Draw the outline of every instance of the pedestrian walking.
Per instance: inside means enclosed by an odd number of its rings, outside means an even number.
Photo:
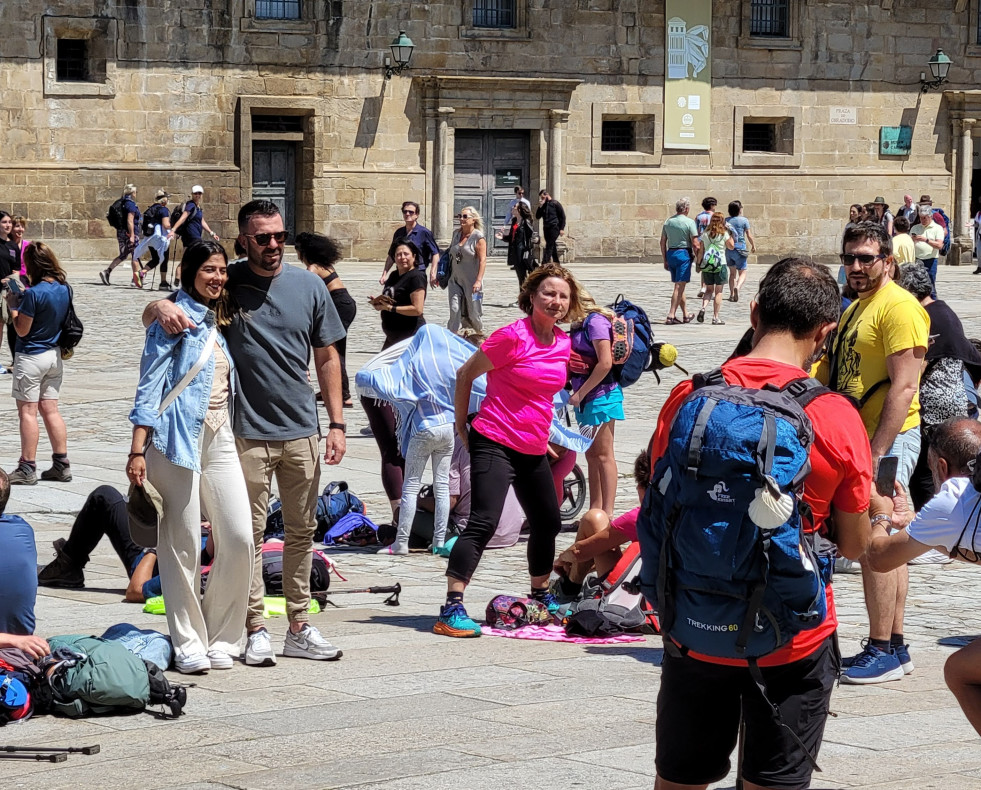
[[[142,288],[143,284],[138,258],[134,255],[139,240],[141,213],[136,203],[137,187],[132,184],[127,184],[124,188],[118,213],[120,223],[116,228],[119,255],[111,262],[107,268],[99,273],[100,279],[104,285],[109,285],[112,271],[125,260],[130,260],[132,271],[131,287]]]
[[[504,229],[495,233],[496,238],[507,241],[508,245],[507,259],[509,267],[515,271],[519,284],[519,289],[528,273],[534,268],[533,246],[534,228],[531,212],[526,201],[515,201],[511,213],[509,225]]]
[[[677,201],[675,206],[676,214],[664,222],[660,239],[660,246],[665,268],[670,273],[673,289],[668,313],[664,324],[690,323],[695,317],[694,313],[688,314],[684,288],[690,280],[692,263],[699,247],[696,223],[688,216],[690,209],[690,200],[686,197]],[[675,317],[679,307],[681,311],[681,319]]]
[[[169,239],[176,237],[180,239],[185,251],[195,242],[201,240],[203,233],[207,232],[216,241],[220,240],[218,235],[210,227],[205,219],[202,205],[204,192],[202,185],[193,185],[191,192],[190,199],[184,203],[182,211],[171,224]],[[173,284],[176,289],[180,286],[180,263],[174,271]]]
[[[137,247],[135,254],[138,261],[147,249],[150,253],[150,263],[140,271],[141,279],[145,282],[148,272],[158,267],[161,275],[159,290],[171,290],[166,278],[169,256],[171,220],[168,205],[170,195],[164,190],[158,190],[155,196],[154,203],[144,212],[142,228],[144,238]]]
[[[742,215],[743,206],[740,200],[733,200],[728,207],[729,218],[726,223],[733,236],[734,246],[726,251],[726,258],[729,274],[730,301],[738,303],[739,293],[745,282],[748,272],[748,257],[750,253],[756,254],[755,239],[750,229],[750,221]]]
[[[483,281],[486,265],[487,248],[481,217],[473,206],[465,206],[457,216],[461,225],[454,232],[449,250],[450,274],[447,290],[450,313],[447,327],[451,332],[459,333],[461,327],[474,330],[479,333],[483,331],[482,313]],[[435,267],[430,274],[431,281],[435,279]]]
[[[542,260],[543,265],[551,262],[560,263],[557,245],[557,238],[565,235],[566,223],[566,214],[561,203],[550,195],[546,189],[541,189],[539,195],[539,205],[536,211],[536,219],[542,219],[545,247]]]
[[[713,305],[712,325],[721,325],[725,323],[720,314],[722,301],[722,293],[726,281],[727,259],[728,252],[734,249],[735,241],[726,226],[725,216],[720,212],[715,212],[700,239],[700,247],[698,253],[698,261],[704,293],[697,317],[699,323],[704,323],[706,307],[710,301]]]
[[[418,221],[420,214],[420,205],[413,201],[404,201],[401,208],[404,224],[394,232],[392,240],[382,273],[379,279],[379,284],[384,285],[391,269],[395,262],[394,257],[398,244],[404,241],[412,242],[419,253],[414,265],[424,272],[430,266],[434,277],[439,259],[440,251],[432,232]]]

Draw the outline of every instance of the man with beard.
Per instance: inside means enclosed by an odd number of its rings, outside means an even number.
[[[862,222],[844,232],[841,259],[849,285],[859,296],[842,315],[828,362],[817,375],[833,389],[855,398],[870,441],[874,470],[883,456],[898,457],[897,481],[907,488],[920,450],[920,425],[918,392],[921,367],[929,340],[929,317],[913,296],[892,281],[892,240],[878,222]],[[886,573],[876,573],[862,563],[863,587],[870,623],[870,636],[862,653],[843,662],[848,668],[842,678],[845,683],[864,684],[897,680],[914,669],[903,635],[903,622],[909,575],[905,566]]]
[[[249,634],[244,663],[256,666],[273,666],[277,659],[263,620],[262,544],[270,486],[275,473],[283,506],[285,531],[283,565],[284,592],[290,624],[283,655],[324,660],[338,659],[342,653],[307,622],[310,599],[311,543],[316,524],[315,514],[320,472],[318,457],[320,429],[314,392],[309,385],[307,371],[312,347],[316,373],[330,420],[324,459],[327,464],[339,464],[345,450],[339,355],[333,345],[346,334],[321,278],[303,269],[282,264],[287,233],[278,207],[268,200],[253,200],[242,207],[238,216],[239,242],[246,251],[247,261],[228,266],[228,288],[239,308],[225,334],[237,371],[233,428],[252,510],[256,555],[246,628]],[[157,320],[166,331],[177,334],[189,324],[184,312],[167,299],[149,304],[143,315],[144,325]]]

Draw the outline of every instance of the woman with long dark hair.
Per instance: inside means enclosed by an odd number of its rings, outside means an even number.
[[[508,241],[508,266],[514,270],[518,279],[520,288],[528,274],[534,267],[533,247],[534,223],[530,208],[526,202],[518,200],[512,209],[512,214],[508,228],[503,232],[496,232],[494,237]]]
[[[52,448],[53,466],[41,474],[41,479],[68,483],[72,478],[67,453],[67,433],[65,423],[57,407],[63,378],[63,364],[59,342],[70,299],[70,291],[65,273],[52,249],[41,242],[28,244],[23,254],[27,274],[31,287],[24,291],[16,274],[9,279],[6,294],[17,336],[14,360],[12,395],[17,402],[21,445],[21,454],[17,468],[9,474],[10,484],[33,485],[38,481],[36,457],[39,435],[37,419],[40,413]]]
[[[306,268],[323,279],[346,333],[355,319],[357,310],[355,301],[335,270],[335,264],[341,257],[340,247],[332,238],[316,233],[304,232],[297,235],[294,244],[299,258]],[[340,357],[342,380],[342,395],[345,407],[352,406],[349,378],[346,367],[346,337],[334,343]]]
[[[232,431],[231,410],[235,385],[235,367],[221,331],[231,323],[235,307],[227,290],[227,254],[217,242],[201,241],[190,245],[182,257],[182,288],[171,297],[189,318],[192,327],[177,335],[168,334],[156,320],[147,329],[139,383],[130,419],[134,427],[126,471],[131,484],[141,487],[148,478],[164,500],[159,526],[157,558],[169,629],[175,652],[175,669],[185,674],[232,668],[232,656],[241,654],[255,552],[249,498]],[[200,537],[202,505],[210,519],[216,552],[203,600],[200,594]]]

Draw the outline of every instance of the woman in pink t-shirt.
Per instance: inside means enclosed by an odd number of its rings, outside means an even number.
[[[498,524],[508,490],[512,484],[531,528],[528,545],[528,561],[532,595],[547,605],[553,603],[547,585],[555,554],[555,539],[562,523],[547,455],[548,435],[554,412],[553,397],[566,384],[571,340],[555,323],[562,321],[578,321],[584,317],[579,285],[569,271],[557,265],[546,265],[528,274],[521,289],[518,304],[527,317],[495,331],[458,371],[455,395],[456,432],[471,454],[471,514],[466,528],[456,542],[449,557],[447,598],[433,632],[454,637],[481,636],[480,625],[467,616],[462,596]],[[474,379],[487,373],[487,394],[469,428],[467,413]]]

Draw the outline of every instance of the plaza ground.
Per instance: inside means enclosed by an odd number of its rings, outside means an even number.
[[[193,679],[185,717],[168,722],[143,714],[72,721],[46,717],[0,730],[0,744],[52,746],[102,745],[99,756],[73,756],[60,766],[0,760],[0,788],[146,788],[243,789],[352,788],[371,790],[607,787],[628,790],[652,787],[655,704],[659,681],[660,641],[597,647],[492,638],[457,640],[434,636],[430,629],[443,594],[445,561],[422,553],[400,558],[339,551],[332,553],[348,582],[333,581],[335,590],[402,582],[402,607],[385,607],[380,596],[343,595],[312,621],[345,651],[342,661],[323,663],[281,658],[275,669],[236,667]],[[917,670],[900,681],[871,687],[839,687],[834,693],[815,788],[844,788],[973,790],[981,784],[981,744],[942,682],[942,663],[952,650],[942,640],[981,632],[981,571],[960,564],[912,568],[906,631]],[[67,265],[86,337],[66,369],[62,408],[68,427],[74,482],[13,488],[8,512],[22,514],[35,526],[40,563],[52,558],[51,540],[63,536],[89,491],[105,482],[125,491],[124,469],[131,427],[127,419],[137,379],[143,332],[139,317],[145,303],[159,295],[125,287],[129,277],[124,267],[115,270],[113,287],[100,286],[95,263]],[[727,357],[748,324],[749,299],[763,269],[753,267],[739,304],[724,302],[725,325],[662,326],[671,285],[662,266],[582,263],[572,267],[599,302],[623,293],[649,310],[658,337],[678,345],[680,363],[691,372],[708,370]],[[100,633],[118,621],[166,631],[166,621],[122,600],[126,574],[108,545],[101,546],[86,569],[86,590],[41,590],[37,607],[39,634]],[[621,475],[618,510],[637,502],[630,474],[633,458],[648,443],[661,402],[683,375],[678,370],[663,372],[661,386],[650,375],[626,392],[626,422],[618,427],[616,446]],[[389,520],[374,441],[359,434],[367,422],[358,406],[346,411],[349,452],[340,467],[323,468],[321,480],[346,479],[380,522]],[[382,345],[378,318],[365,297],[378,293],[379,264],[338,266],[360,309],[348,343],[351,375]],[[466,599],[476,617],[495,593],[525,591],[524,545],[486,553]],[[942,267],[937,289],[961,317],[969,336],[981,332],[978,279],[965,267]],[[840,575],[835,581],[843,653],[856,653],[867,628],[859,575]],[[492,260],[485,283],[485,314],[491,329],[513,320],[516,281],[503,262]],[[19,452],[15,403],[7,398],[0,407],[0,466],[12,470]],[[431,292],[425,309],[429,321],[446,321],[446,294]],[[277,651],[281,650],[285,619],[268,622]],[[38,461],[45,465],[48,450],[43,433]],[[733,787],[734,773],[715,787]]]

